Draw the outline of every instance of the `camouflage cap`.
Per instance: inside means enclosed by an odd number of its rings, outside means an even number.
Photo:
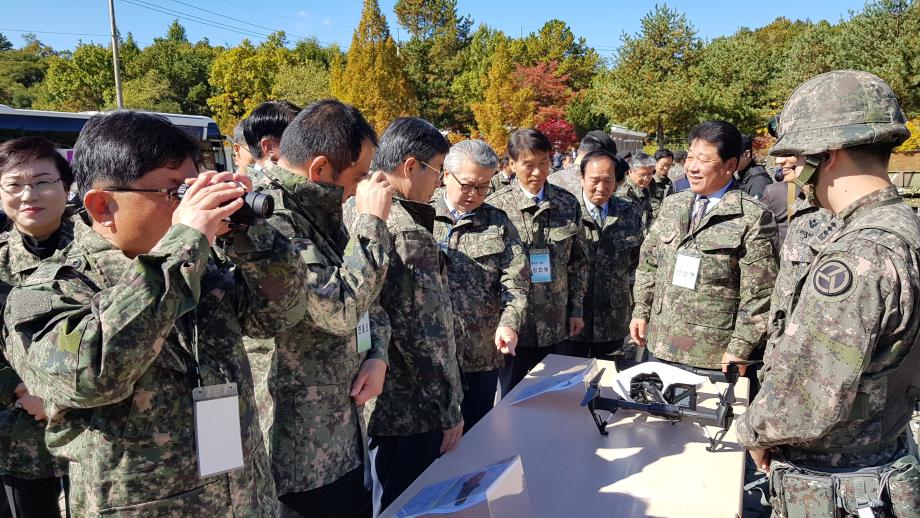
[[[814,76],[795,89],[782,110],[777,131],[779,138],[769,153],[773,156],[814,155],[831,150],[876,143],[889,142],[896,145],[906,140],[910,134],[905,124],[905,117],[891,88],[880,78],[870,73],[852,70],[838,70]]]

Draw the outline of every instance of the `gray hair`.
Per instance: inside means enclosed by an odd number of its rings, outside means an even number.
[[[497,155],[490,145],[481,140],[475,139],[461,141],[453,145],[447,154],[444,161],[444,170],[452,172],[457,172],[461,165],[465,160],[469,160],[479,167],[483,167],[492,170],[496,170],[499,163],[499,159]]]
[[[651,156],[647,154],[642,152],[637,152],[632,158],[630,165],[631,168],[637,168],[656,167],[656,160]]]

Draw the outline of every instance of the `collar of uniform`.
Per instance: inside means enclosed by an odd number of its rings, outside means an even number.
[[[0,240],[4,240],[9,251],[8,253],[11,272],[18,274],[35,267],[40,262],[39,258],[31,253],[27,250],[23,241],[23,237],[15,226],[11,229],[0,234]]]
[[[266,175],[272,180],[282,185],[287,193],[305,206],[311,209],[319,208],[326,217],[330,215],[341,219],[344,188],[338,185],[313,182],[301,176],[276,165],[270,169],[266,171]]]
[[[845,222],[857,218],[861,212],[876,204],[893,200],[900,197],[895,186],[890,185],[886,187],[864,196],[852,203],[841,211],[837,216],[839,218]]]
[[[583,190],[580,198],[583,218],[584,221],[594,221],[589,211],[590,209],[595,208],[601,211],[602,215],[606,211],[605,220],[606,216],[610,214],[610,200],[613,196],[603,205],[605,207],[595,206],[587,197]]]
[[[546,187],[547,183],[544,183],[539,192],[535,194],[531,193],[524,188],[518,181],[517,186],[522,194],[531,204],[538,205],[544,201],[546,197]],[[533,203],[533,196],[539,198],[539,203]]]
[[[734,215],[743,213],[741,206],[742,192],[736,189],[729,189],[720,196],[715,195],[720,193],[715,193],[710,197],[720,199],[720,202],[710,211],[705,214],[703,218],[704,221],[715,215]],[[692,196],[692,203],[696,202],[699,196]],[[703,223],[700,223],[699,228],[703,228]],[[691,215],[692,213],[692,204],[691,205]]]
[[[402,210],[414,223],[427,229],[429,233],[433,232],[435,216],[436,212],[434,207],[428,204],[409,200],[398,196],[393,197],[393,209]],[[391,217],[393,212],[391,208]]]
[[[106,287],[115,283],[131,265],[133,261],[114,245],[91,227],[80,220],[74,224],[74,237],[72,251],[67,254],[69,264],[74,264],[81,260],[80,256],[93,264],[90,269],[104,277]]]
[[[860,218],[868,209],[881,203],[889,202],[900,199],[897,188],[893,186],[888,186],[860,198],[836,215],[823,227],[819,233],[815,234],[809,242],[809,246],[817,251],[837,236],[838,230],[847,226],[852,222]]]

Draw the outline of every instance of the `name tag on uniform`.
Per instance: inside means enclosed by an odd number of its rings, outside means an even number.
[[[199,477],[203,478],[240,469],[244,466],[239,408],[239,400],[236,383],[206,386],[193,389],[194,414]]]
[[[532,276],[531,281],[534,283],[548,283],[552,281],[550,254],[548,249],[536,249],[531,251],[530,256],[530,263]]]
[[[701,260],[701,256],[687,251],[678,251],[672,281],[672,285],[694,290],[696,285]]]
[[[360,319],[356,328],[357,342],[357,353],[363,353],[371,349],[371,339],[369,315],[369,312],[364,312]]]

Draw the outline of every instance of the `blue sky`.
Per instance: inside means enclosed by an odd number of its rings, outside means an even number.
[[[362,0],[276,0],[272,2],[245,0],[116,0],[116,13],[121,33],[132,32],[143,47],[162,34],[176,16],[191,19],[181,20],[193,42],[206,36],[213,44],[234,45],[247,37],[257,42],[271,29],[285,30],[292,40],[313,36],[325,43],[336,42],[346,48],[360,17]],[[583,0],[571,2],[536,0],[458,0],[459,14],[472,16],[475,24],[486,23],[514,36],[535,31],[548,19],[558,18],[567,22],[577,36],[582,36],[605,57],[610,57],[619,43],[621,33],[637,33],[641,17],[654,8],[655,1],[647,0],[587,2]],[[3,6],[4,14],[0,29],[17,47],[22,43],[20,30],[38,32],[39,39],[57,49],[72,49],[79,40],[108,43],[109,24],[107,0],[48,0],[33,2],[7,0]],[[666,4],[685,14],[705,40],[731,34],[744,25],[753,28],[767,24],[779,16],[795,19],[827,20],[833,23],[848,17],[848,10],[861,10],[865,0],[827,0],[707,1],[675,0]],[[405,31],[399,31],[392,9],[396,0],[378,0],[395,37],[407,38]],[[213,27],[206,23],[229,25],[237,29]]]

